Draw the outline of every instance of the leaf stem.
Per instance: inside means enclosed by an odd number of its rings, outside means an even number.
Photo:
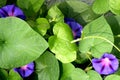
[[[86,55],[90,61],[91,63],[92,61],[90,57],[88,52]]]
[[[86,39],[94,38],[101,39],[107,42],[113,46],[120,52],[120,49],[114,44],[109,40],[103,37],[99,36],[87,36],[89,37],[79,38],[75,40],[71,41],[71,43],[73,43]]]

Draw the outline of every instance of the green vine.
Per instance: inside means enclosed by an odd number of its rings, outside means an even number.
[[[71,43],[74,43],[80,41],[84,39],[88,39],[92,38],[101,39],[107,42],[113,46],[113,48],[114,46],[116,50],[117,49],[120,53],[120,49],[113,43],[107,39],[103,37],[99,36],[86,36],[88,37],[80,38],[79,38],[75,40],[71,41]]]

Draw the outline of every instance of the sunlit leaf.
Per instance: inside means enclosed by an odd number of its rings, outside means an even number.
[[[54,35],[55,36],[51,36],[49,39],[48,44],[49,42],[49,47],[52,52],[55,53],[56,58],[63,62],[64,63],[68,63],[74,61],[76,58],[76,45],[73,43],[70,42],[74,39],[73,38],[72,32],[70,28],[67,24],[63,23],[58,23],[56,24],[55,25],[53,29]]]
[[[120,0],[109,0],[109,3],[110,9],[114,14],[119,15],[120,15],[120,9],[119,4],[120,6]]]
[[[9,75],[7,80],[23,80],[21,76],[16,72],[14,70],[10,70]]]
[[[105,80],[120,80],[120,76],[118,75],[112,74],[114,75],[110,75],[105,78]]]
[[[37,32],[38,32],[42,35],[44,36],[49,28],[50,28],[50,24],[48,22],[46,18],[39,18],[36,20],[36,24],[37,23],[35,28]]]
[[[95,0],[93,4],[93,7],[92,8],[94,12],[98,14],[102,14],[106,13],[109,9],[109,0]]]
[[[50,22],[64,22],[64,16],[57,6],[54,6],[50,8],[48,12],[47,18],[49,21]]]

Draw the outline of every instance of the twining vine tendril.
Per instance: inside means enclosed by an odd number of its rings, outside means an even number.
[[[115,50],[116,48],[120,53],[120,49],[113,43],[109,40],[103,37],[99,36],[86,36],[88,37],[80,38],[79,38],[75,40],[71,41],[71,43],[73,43],[86,39],[95,38],[93,39],[97,38],[95,39],[100,39],[105,41],[112,45],[114,48],[115,46]]]

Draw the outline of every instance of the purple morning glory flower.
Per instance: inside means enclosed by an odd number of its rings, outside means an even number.
[[[32,62],[28,64],[18,68],[14,68],[14,70],[20,74],[23,78],[30,76],[34,71],[34,62]]]
[[[71,27],[74,38],[75,39],[80,38],[81,37],[82,27],[82,26],[73,19],[71,18],[66,18],[64,19],[65,23],[66,23]]]
[[[100,59],[94,58],[96,59],[92,59],[92,64],[94,69],[100,74],[106,75],[114,73],[118,68],[119,66],[119,62],[117,58],[113,55],[111,54],[105,53]]]
[[[21,9],[17,7],[14,5],[7,5],[5,6],[0,9],[0,17],[4,18],[5,17],[14,16],[19,18],[24,19],[26,18],[24,14]]]

